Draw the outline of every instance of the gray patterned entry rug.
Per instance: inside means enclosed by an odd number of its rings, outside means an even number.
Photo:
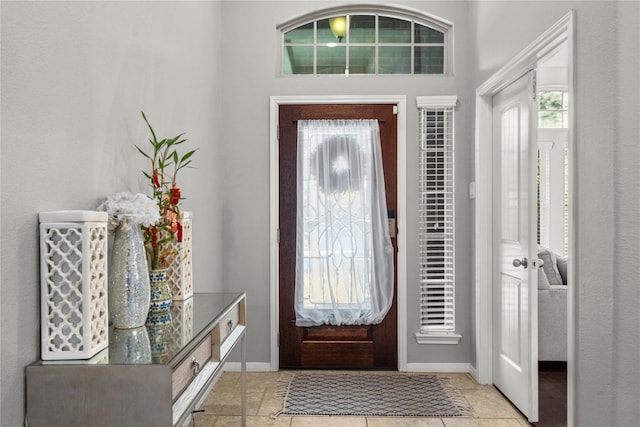
[[[465,398],[447,379],[435,375],[425,374],[350,372],[333,372],[327,373],[294,373],[289,377],[283,378],[284,383],[281,391],[284,398],[283,409],[274,415],[331,415],[380,416],[400,417],[409,416],[441,417],[472,416],[471,408]]]

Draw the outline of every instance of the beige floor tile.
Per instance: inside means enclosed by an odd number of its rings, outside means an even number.
[[[270,418],[273,414],[282,408],[282,397],[278,392],[279,385],[286,381],[291,371],[247,373],[247,401],[248,425],[252,427],[412,427],[464,427],[468,426],[489,427],[525,427],[529,426],[522,414],[492,386],[478,385],[470,375],[462,373],[436,374],[449,379],[450,383],[460,391],[473,408],[474,417],[427,418],[423,417],[400,418],[380,417],[290,417],[282,415],[276,418]],[[203,404],[204,414],[197,414],[195,427],[213,427],[240,426],[241,399],[240,376],[239,372],[225,372],[221,377]],[[380,372],[380,374],[398,374],[393,372]],[[317,371],[294,371],[298,372],[319,372]],[[346,371],[335,371],[341,373]]]
[[[270,373],[272,372],[264,373],[253,373],[247,373],[247,385],[249,389],[261,387],[275,387],[277,384],[281,376],[279,373]]]
[[[228,416],[241,414],[241,398],[240,389],[239,390],[211,392],[203,403],[202,408],[208,413],[219,415],[224,415]],[[251,389],[247,391],[247,415],[257,415],[265,393],[263,389],[255,390]]]
[[[247,427],[289,427],[291,420],[287,417],[279,417],[275,419],[272,419],[268,417],[247,416]],[[241,427],[241,416],[221,416],[216,419],[215,424],[211,425],[196,423],[195,427]]]
[[[308,416],[291,417],[291,427],[367,427],[367,422],[365,417],[336,417],[326,416],[322,417]]]
[[[203,413],[199,413],[194,415],[193,420],[193,427],[213,427],[218,417],[214,415]]]
[[[263,416],[268,416],[282,409],[283,403],[283,397],[278,397],[272,396],[267,392],[264,397],[260,406],[258,413],[258,415]]]
[[[443,421],[439,418],[423,417],[367,417],[367,427],[444,427]]]
[[[460,391],[467,400],[471,406],[475,416],[479,418],[510,418],[517,419],[521,417],[521,413],[492,386],[483,386],[482,388],[472,389],[461,389]]]
[[[224,372],[218,379],[214,387],[214,388],[219,387],[226,387],[230,385],[235,384],[239,381],[240,377],[240,372]]]
[[[484,418],[480,419],[476,418],[455,418],[443,418],[444,426],[447,427],[522,427],[518,420],[513,418]]]
[[[461,390],[464,389],[476,389],[486,387],[477,383],[470,374],[462,373],[447,373],[440,376],[444,377],[449,379],[452,385]]]

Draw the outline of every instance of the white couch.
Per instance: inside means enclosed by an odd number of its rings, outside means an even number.
[[[545,248],[539,247],[538,257],[544,261],[544,265],[538,271],[538,361],[567,361],[567,259]]]

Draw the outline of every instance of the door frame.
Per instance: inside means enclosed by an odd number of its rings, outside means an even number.
[[[406,174],[400,171],[406,171],[406,95],[333,95],[326,96],[306,95],[301,96],[270,96],[270,266],[270,321],[272,326],[270,336],[270,370],[276,372],[279,368],[279,353],[278,349],[279,333],[279,295],[278,291],[279,275],[278,225],[279,211],[279,181],[278,177],[279,165],[278,138],[279,106],[295,104],[397,104],[397,205],[398,209],[397,224],[398,233],[397,238],[398,253],[397,258],[397,349],[398,371],[407,371],[407,320],[406,316],[407,274],[406,260],[407,252],[407,240],[405,235],[407,228],[406,196],[407,196]]]
[[[480,384],[493,384],[492,298],[493,262],[494,244],[492,238],[493,195],[492,174],[494,161],[492,147],[492,97],[513,82],[530,69],[536,69],[538,64],[557,50],[561,44],[566,43],[568,48],[569,135],[568,139],[569,155],[569,252],[574,260],[577,238],[575,224],[575,168],[576,150],[575,131],[576,127],[575,92],[575,11],[572,10],[563,17],[476,89],[475,138],[476,157],[475,162],[476,200],[475,221],[475,329],[476,367],[471,373]],[[575,262],[571,261],[568,266],[569,270],[567,321],[567,401],[568,425],[573,425],[574,416],[575,376],[575,338],[576,322],[575,303],[577,296],[575,284]]]

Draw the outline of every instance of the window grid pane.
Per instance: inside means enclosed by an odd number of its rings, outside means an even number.
[[[375,46],[351,46],[349,50],[349,72],[355,74],[376,74],[375,63]]]
[[[381,16],[379,19],[379,32],[378,30],[379,43],[411,43],[411,21],[402,20],[394,18]]]
[[[444,47],[436,46],[416,46],[414,49],[414,56],[415,60],[414,69],[414,74],[443,74],[444,70]]]
[[[438,43],[444,44],[444,34],[434,29],[415,23],[414,26],[414,43]]]
[[[317,74],[339,74],[344,73],[346,63],[346,46],[340,46],[328,47],[326,46],[317,46]]]
[[[285,50],[284,67],[284,74],[314,74],[314,46],[287,46]]]
[[[411,47],[395,46],[391,47],[385,46],[379,46],[379,74],[411,74]]]
[[[329,19],[325,19],[317,21],[317,42],[320,46],[322,44],[333,43],[337,43],[338,41],[337,37],[331,31]]]
[[[286,44],[313,43],[314,41],[314,23],[312,22],[307,24],[303,25],[288,32],[284,36],[284,41]]]
[[[367,43],[374,44],[376,41],[376,17],[363,15],[359,16],[350,16],[350,25],[348,34],[350,43]]]
[[[455,332],[454,263],[454,229],[453,112],[453,108],[421,108],[420,114],[419,179],[419,219],[420,263],[421,329],[422,333],[437,332]]]
[[[538,118],[539,122],[538,127],[543,128],[568,128],[568,92],[560,90],[539,91]]]

